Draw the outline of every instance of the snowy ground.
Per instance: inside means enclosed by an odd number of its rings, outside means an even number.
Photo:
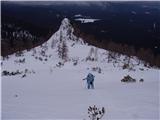
[[[124,60],[125,56],[121,56],[115,66],[114,68],[113,62],[107,63],[107,51],[101,49],[97,49],[98,57],[97,55],[98,60],[93,62],[85,60],[88,55],[91,48],[95,48],[93,46],[89,46],[80,42],[78,43],[74,41],[68,40],[66,42],[69,50],[68,53],[70,60],[61,67],[57,67],[56,64],[60,61],[57,57],[57,51],[56,47],[51,49],[50,47],[54,39],[58,40],[57,36],[59,36],[59,32],[55,33],[48,42],[43,44],[48,47],[45,52],[45,56],[48,60],[47,61],[36,59],[36,57],[42,57],[41,54],[42,48],[44,49],[43,45],[38,47],[28,52],[26,51],[24,52],[24,56],[19,57],[15,57],[15,55],[11,55],[8,60],[3,60],[2,70],[13,71],[19,70],[24,72],[27,68],[26,77],[21,78],[23,74],[12,76],[2,76],[2,119],[13,119],[18,120],[27,119],[49,119],[53,120],[58,119],[88,119],[87,110],[90,105],[95,105],[99,107],[103,107],[106,109],[106,113],[103,119],[113,120],[118,119],[128,119],[159,120],[159,80],[160,70],[151,68],[149,69],[141,65],[132,67],[136,70],[123,70],[122,67]],[[95,89],[90,90],[86,89],[86,81],[81,80],[91,71],[95,76]],[[121,80],[125,75],[129,75],[137,80],[135,83],[122,83]],[[100,67],[103,71],[100,73],[92,70],[93,67]],[[25,63],[18,63],[17,60],[21,59],[25,58]],[[64,30],[66,28],[71,25],[63,25],[59,28]],[[131,59],[132,63],[136,65],[136,59]],[[77,65],[73,65],[75,59],[78,61]],[[144,78],[144,82],[139,82],[140,78]],[[69,39],[70,37],[61,36],[66,39]],[[72,34],[70,38],[76,38]],[[35,73],[31,72],[34,71]]]
[[[82,119],[87,118],[87,109],[89,105],[96,105],[100,107],[105,107],[107,112],[104,118],[107,119],[133,119],[137,118],[142,119],[158,119],[158,109],[159,105],[158,98],[159,87],[158,78],[158,72],[155,70],[151,70],[143,72],[131,72],[130,74],[133,76],[139,76],[135,78],[143,77],[146,82],[140,83],[139,82],[126,84],[120,82],[120,78],[121,78],[126,74],[126,70],[121,72],[117,71],[106,70],[105,74],[96,74],[95,85],[95,90],[87,90],[85,82],[81,80],[88,71],[84,71],[80,69],[75,70],[67,68],[63,69],[59,68],[50,73],[46,70],[42,70],[35,75],[31,75],[25,78],[3,77],[2,84],[2,115],[4,119],[64,119]],[[19,97],[15,97],[16,94]]]

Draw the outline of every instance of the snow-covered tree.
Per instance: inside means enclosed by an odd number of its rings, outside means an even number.
[[[97,61],[98,59],[98,50],[99,49],[95,48],[92,47],[89,52],[88,57],[87,56],[86,60],[94,61]]]
[[[60,31],[60,41],[58,47],[58,52],[59,58],[63,59],[61,60],[67,61],[68,57],[68,48],[65,41],[62,39],[62,35]]]
[[[87,116],[91,119],[89,120],[99,120],[104,116],[105,112],[105,108],[103,106],[101,109],[97,107],[95,105],[92,107],[93,106],[89,106],[88,111],[88,115],[90,116]]]

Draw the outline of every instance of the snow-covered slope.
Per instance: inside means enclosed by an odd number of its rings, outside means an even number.
[[[108,56],[110,52],[84,43],[82,39],[77,37],[73,33],[74,29],[72,27],[68,19],[66,17],[62,22],[62,23],[58,31],[52,35],[50,39],[42,45],[32,49],[29,51],[23,51],[21,55],[17,54],[10,55],[8,59],[3,58],[2,63],[2,70],[4,75],[2,77],[2,118],[5,119],[87,119],[87,110],[89,105],[96,105],[100,107],[105,107],[106,113],[103,119],[158,119],[159,107],[158,97],[159,87],[159,70],[144,67],[142,64],[137,66],[138,60],[134,57],[131,58],[130,63],[130,68],[123,70],[122,66],[127,63],[126,56],[120,55],[116,55],[116,59],[109,60]],[[95,75],[95,90],[86,90],[86,81],[82,81],[90,71]],[[125,75],[130,75],[138,81],[134,83],[122,83],[121,80]],[[64,60],[61,57],[60,48],[65,44],[66,52]],[[145,82],[138,82],[142,77]]]

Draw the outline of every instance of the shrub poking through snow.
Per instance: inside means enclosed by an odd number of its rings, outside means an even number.
[[[60,62],[59,61],[57,65],[56,63],[56,67],[60,67],[64,66],[64,63]]]
[[[129,69],[129,64],[125,64],[121,67],[124,69]]]
[[[123,82],[136,82],[136,80],[135,79],[128,75],[127,76],[123,76],[125,77],[120,81]]]
[[[12,76],[20,74],[21,74],[23,73],[18,70],[14,72],[15,71],[10,72],[5,70],[2,72],[2,76]]]
[[[97,61],[98,59],[98,52],[97,54],[98,50],[99,49],[95,48],[92,47],[89,52],[89,54],[86,59],[86,61]]]
[[[22,74],[22,78],[26,77],[26,74],[24,74],[23,76]]]
[[[25,58],[17,60],[13,61],[16,63],[25,63]]]
[[[105,112],[105,108],[103,106],[101,109],[97,107],[95,105],[92,107],[93,106],[89,106],[88,111],[88,115],[90,116],[87,116],[91,119],[89,120],[99,120],[104,116]]]
[[[79,58],[72,58],[73,64],[75,67],[78,63]]]
[[[15,54],[16,57],[19,57],[24,56],[22,51],[17,51]]]
[[[139,81],[140,82],[144,82],[144,79],[141,78]]]
[[[144,69],[143,68],[139,68],[139,70],[144,71]]]
[[[37,58],[41,61],[43,61],[43,59],[41,57]]]
[[[100,73],[102,72],[102,69],[99,67],[93,67],[92,70],[93,71]]]
[[[78,62],[76,59],[73,63],[74,67],[75,66],[79,63]]]
[[[22,77],[22,78],[27,76],[25,75],[28,74],[35,74],[35,71],[34,70],[30,71],[27,69],[23,70],[25,71],[20,71],[18,70],[10,72],[6,70],[5,69],[2,73],[2,76],[13,76],[23,74]]]

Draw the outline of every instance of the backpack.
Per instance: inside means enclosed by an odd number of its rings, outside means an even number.
[[[89,73],[87,77],[87,80],[91,82],[95,81],[94,80],[94,78],[95,76],[90,73]]]

